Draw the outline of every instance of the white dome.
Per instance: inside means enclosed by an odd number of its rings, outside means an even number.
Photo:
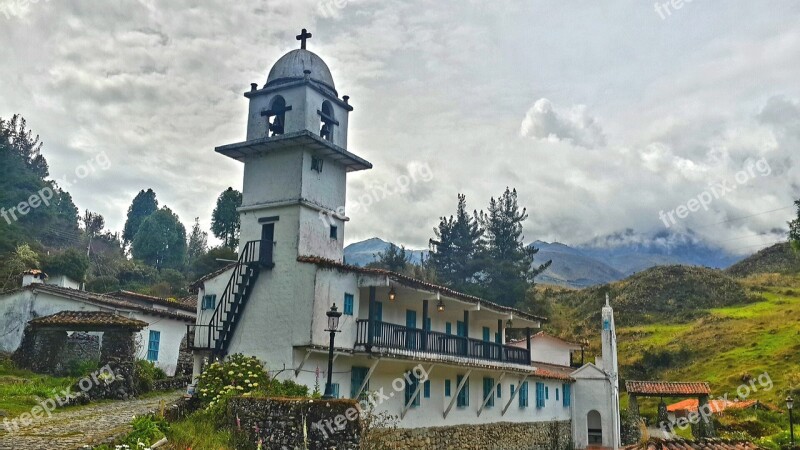
[[[328,67],[322,59],[314,53],[304,49],[296,49],[282,56],[274,65],[269,73],[266,87],[273,86],[304,79],[305,76],[304,71],[309,70],[311,79],[336,93],[334,82],[332,76]]]

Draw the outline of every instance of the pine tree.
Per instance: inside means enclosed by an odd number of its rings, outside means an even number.
[[[399,247],[391,242],[389,246],[384,252],[376,253],[377,260],[367,265],[367,267],[375,268],[379,268],[399,273],[404,273],[409,265],[410,255],[408,255],[404,246]]]
[[[123,233],[123,241],[126,245],[131,244],[145,219],[158,210],[158,203],[155,192],[151,189],[146,190],[148,191],[141,190],[134,198],[127,212],[127,219],[124,226]]]
[[[486,295],[489,299],[504,305],[513,306],[524,300],[526,291],[533,285],[535,277],[549,266],[549,261],[537,268],[533,268],[534,256],[539,249],[524,246],[522,231],[522,224],[528,217],[525,207],[520,212],[516,190],[507,188],[499,199],[491,198],[487,213],[480,212],[480,221],[486,231],[484,239],[488,261],[483,279]]]
[[[484,232],[478,221],[478,216],[476,212],[471,215],[467,212],[466,197],[462,194],[458,194],[457,215],[446,218],[441,216],[439,226],[433,230],[437,238],[431,241],[430,263],[433,268],[440,283],[461,291],[472,293],[476,293],[479,287],[476,276],[481,269],[485,253],[482,239]]]
[[[212,219],[211,230],[216,237],[223,240],[225,248],[235,249],[238,245],[240,226],[240,218],[237,209],[242,203],[242,193],[230,187],[222,192],[218,198],[212,214]]]
[[[189,237],[187,249],[187,267],[193,267],[196,261],[207,252],[207,240],[208,234],[200,228],[199,217],[196,217]]]

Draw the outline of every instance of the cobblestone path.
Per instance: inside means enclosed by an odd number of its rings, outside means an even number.
[[[99,444],[112,437],[129,432],[132,416],[144,414],[159,407],[162,400],[168,404],[181,397],[178,391],[144,399],[111,402],[77,408],[67,408],[60,412],[54,412],[51,418],[45,416],[32,424],[15,432],[8,432],[4,426],[0,426],[0,450],[72,450],[80,448],[86,444]]]

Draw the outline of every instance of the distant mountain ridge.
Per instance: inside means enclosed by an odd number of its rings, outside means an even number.
[[[583,288],[613,282],[655,266],[676,265],[700,266],[723,269],[741,259],[720,249],[708,245],[692,235],[663,232],[648,236],[626,230],[622,232],[594,239],[585,244],[572,246],[557,242],[536,241],[531,244],[540,250],[535,257],[536,265],[552,260],[551,266],[537,277],[537,282],[577,288]],[[344,250],[345,260],[348,264],[363,266],[377,259],[376,255],[389,247],[390,242],[376,237],[348,245]],[[428,254],[428,250],[408,250],[412,263],[419,264]]]

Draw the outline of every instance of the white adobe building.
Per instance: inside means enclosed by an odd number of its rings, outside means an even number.
[[[197,324],[192,327],[196,377],[206,358],[238,353],[257,356],[282,378],[324,390],[329,348],[326,313],[335,304],[343,313],[336,338],[333,371],[334,393],[341,398],[358,398],[363,392],[381,389],[392,396],[377,406],[401,418],[399,426],[406,428],[502,422],[547,422],[572,420],[576,400],[568,355],[575,345],[548,350],[551,363],[532,361],[532,330],[540,327],[543,318],[397,273],[343,264],[346,177],[349,172],[371,169],[372,165],[347,149],[348,115],[353,109],[347,96],[339,97],[329,69],[320,57],[305,49],[305,29],[301,49],[291,51],[275,62],[263,87],[251,84],[246,141],[215,148],[217,152],[244,163],[243,200],[241,208],[241,254],[238,262],[197,281],[193,286],[198,292]],[[430,377],[426,383],[412,382],[396,393],[392,382],[421,364]],[[529,338],[521,345],[507,345],[506,329],[524,329]]]
[[[181,343],[187,332],[187,325],[195,322],[195,306],[160,298],[124,291],[102,294],[91,293],[80,289],[79,283],[64,275],[57,275],[48,279],[46,274],[37,269],[24,272],[22,286],[18,289],[0,294],[0,351],[12,353],[18,348],[22,340],[26,324],[32,319],[66,311],[93,311],[110,312],[146,322],[148,326],[139,332],[137,338],[138,347],[137,358],[149,360],[170,376],[174,375],[178,366]]]

